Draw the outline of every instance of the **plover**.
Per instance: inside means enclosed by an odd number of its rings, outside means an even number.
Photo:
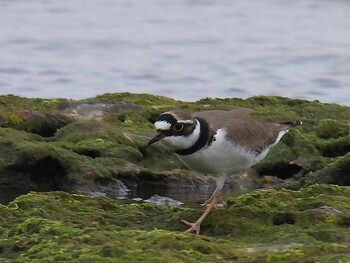
[[[251,109],[238,108],[230,111],[216,110],[199,112],[192,115],[180,110],[169,111],[162,114],[157,118],[154,124],[157,131],[155,135],[148,141],[149,145],[161,140],[174,151],[177,156],[189,169],[206,174],[210,174],[216,177],[216,188],[210,199],[206,201],[207,206],[203,213],[194,224],[184,220],[181,222],[190,227],[184,232],[194,232],[199,234],[201,224],[212,209],[222,198],[222,190],[226,179],[228,175],[243,172],[266,157],[271,147],[277,144],[283,136],[292,128],[300,124],[300,121],[275,122],[274,123],[257,120],[250,116]]]

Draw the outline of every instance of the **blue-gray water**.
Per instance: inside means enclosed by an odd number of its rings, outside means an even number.
[[[345,0],[250,0],[142,0],[77,0],[73,1],[19,0],[0,0],[0,94],[10,93],[30,97],[52,97],[85,98],[108,92],[144,92],[169,96],[178,99],[191,101],[206,97],[247,97],[255,95],[280,95],[350,105],[350,2]]]

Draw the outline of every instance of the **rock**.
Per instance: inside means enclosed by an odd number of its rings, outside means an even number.
[[[60,111],[65,114],[79,120],[101,120],[116,113],[120,111],[126,110],[130,110],[141,111],[145,109],[141,106],[123,102],[103,103],[95,102],[91,101],[90,103],[81,103],[77,102],[61,105],[59,107]]]
[[[20,111],[15,115],[8,117],[4,124],[0,126],[14,128],[19,130],[23,130],[27,132],[37,134],[43,137],[52,137],[58,129],[63,127],[74,121],[67,115],[57,112],[52,113],[40,112],[34,112],[23,110],[25,111]]]
[[[309,101],[276,97],[254,97],[246,99],[212,99],[208,98],[195,102],[183,102],[164,97],[145,94],[115,93],[77,101],[64,99],[31,99],[9,95],[0,97],[0,147],[0,187],[23,187],[40,191],[59,190],[90,193],[94,191],[108,194],[123,190],[123,185],[128,188],[148,184],[197,189],[214,186],[214,178],[190,172],[181,164],[170,150],[161,145],[146,146],[148,138],[153,134],[154,128],[152,123],[159,113],[176,108],[184,109],[191,112],[214,109],[231,109],[235,107],[245,107],[254,109],[253,114],[258,118],[269,120],[301,119],[304,124],[286,135],[281,142],[272,149],[266,159],[254,167],[249,176],[236,177],[227,181],[226,187],[234,189],[251,189],[265,187],[284,186],[298,189],[303,186],[321,182],[344,185],[348,185],[347,153],[350,149],[349,131],[350,107],[333,104],[323,104],[317,101]]]
[[[195,102],[182,102],[163,97],[146,94],[121,93],[100,95],[94,98],[77,101],[62,99],[32,99],[13,96],[0,96],[0,187],[41,191],[48,193],[33,192],[19,197],[7,205],[0,205],[0,253],[2,262],[237,262],[348,262],[350,247],[349,137],[350,107],[278,97],[254,97],[246,99],[205,99]],[[301,119],[304,124],[286,135],[281,142],[272,149],[267,158],[248,173],[230,177],[225,187],[239,190],[248,189],[254,192],[227,199],[227,207],[215,209],[202,225],[202,236],[182,234],[184,227],[178,222],[182,219],[193,220],[202,212],[200,208],[190,208],[183,206],[161,206],[144,202],[128,204],[124,201],[114,200],[106,196],[124,196],[131,187],[150,185],[196,190],[213,187],[215,178],[188,171],[176,158],[170,150],[161,145],[145,146],[154,129],[152,122],[158,114],[170,109],[179,108],[192,112],[213,109],[231,109],[235,107],[246,107],[254,109],[253,114],[258,118],[269,120]],[[77,193],[87,193],[97,196],[81,195]],[[270,187],[264,190],[252,190],[263,187]],[[287,190],[286,186],[297,191]]]
[[[157,205],[170,206],[178,206],[184,204],[181,202],[168,197],[160,196],[156,194],[150,198],[146,200],[145,201],[145,202],[152,203]]]
[[[347,153],[345,156],[337,158],[336,160],[324,168],[318,171],[314,172],[303,178],[298,182],[299,187],[303,187],[311,185],[317,183],[324,183],[342,185],[346,186],[350,186],[350,153]]]
[[[227,207],[215,209],[209,216],[202,227],[203,235],[182,234],[185,227],[178,222],[182,219],[192,219],[197,217],[201,210],[182,207],[161,206],[149,203],[128,204],[102,196],[91,197],[84,195],[69,194],[64,192],[32,193],[19,197],[6,206],[0,205],[1,220],[0,233],[1,260],[5,262],[136,262],[232,262],[348,262],[350,246],[350,187],[323,185],[314,185],[299,191],[283,190],[261,190],[235,198],[229,199]]]

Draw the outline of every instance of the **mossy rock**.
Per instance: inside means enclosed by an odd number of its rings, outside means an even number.
[[[2,126],[12,128],[19,130],[23,130],[29,133],[37,134],[43,137],[50,137],[54,136],[55,132],[59,129],[73,122],[73,119],[68,116],[64,114],[58,113],[51,113],[29,112],[22,112],[14,115],[10,115],[7,119],[6,123]]]
[[[318,124],[315,129],[315,132],[317,136],[323,139],[337,138],[345,136],[348,136],[350,133],[350,127],[348,123],[342,123],[334,119],[322,119]]]
[[[332,184],[336,184],[350,186],[350,152],[343,157],[340,157],[323,169],[310,174],[306,177],[302,179],[299,183],[302,186],[308,186],[319,182]]]
[[[150,146],[146,146],[149,138],[154,132],[153,122],[158,115],[164,111],[177,108],[192,112],[215,109],[231,109],[239,107],[251,108],[255,117],[269,121],[282,120],[303,120],[303,125],[289,132],[270,152],[266,159],[253,168],[258,176],[272,176],[288,182],[302,178],[307,181],[309,176],[314,183],[325,181],[319,177],[311,176],[316,172],[326,169],[349,152],[349,138],[350,108],[345,106],[289,98],[269,96],[261,96],[245,99],[233,98],[219,99],[207,98],[194,102],[183,102],[164,97],[147,94],[112,93],[77,101],[64,99],[31,99],[9,95],[0,97],[0,125],[8,128],[0,128],[0,141],[2,148],[0,155],[0,182],[7,183],[22,182],[14,179],[32,174],[33,169],[42,172],[38,167],[44,167],[48,160],[64,175],[66,187],[57,187],[51,190],[70,190],[96,188],[100,184],[95,181],[113,182],[122,178],[124,183],[132,183],[143,174],[155,174],[147,178],[159,178],[159,182],[170,181],[158,176],[170,173],[172,178],[177,173],[181,174],[186,173],[186,169],[171,151],[160,144]],[[97,106],[99,110],[106,109],[105,113],[98,116],[77,116],[74,112],[78,107],[87,108]],[[44,131],[48,126],[52,128],[49,133]],[[343,181],[332,181],[332,183],[344,184]],[[57,173],[51,172],[53,178],[57,177]],[[294,184],[294,188],[302,186],[300,184]],[[56,181],[48,176],[48,180]]]
[[[164,207],[146,203],[138,204],[126,204],[104,197],[91,197],[60,192],[42,193],[32,193],[19,197],[7,206],[0,205],[1,218],[0,236],[1,257],[3,261],[20,262],[163,262],[167,260],[174,262],[336,262],[349,261],[350,237],[350,188],[326,185],[315,185],[299,191],[281,190],[263,190],[228,200],[228,207],[214,210],[209,216],[202,227],[202,235],[183,234],[184,226],[178,223],[182,219],[195,219],[202,210],[176,207]]]

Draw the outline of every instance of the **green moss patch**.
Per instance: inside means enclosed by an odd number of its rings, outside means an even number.
[[[283,190],[263,190],[228,200],[228,207],[214,210],[202,227],[202,235],[183,234],[185,227],[178,223],[182,219],[194,219],[200,214],[201,210],[175,207],[164,207],[145,203],[139,204],[123,204],[118,201],[103,197],[90,197],[59,192],[43,193],[32,193],[19,197],[7,206],[0,205],[1,219],[0,238],[0,256],[4,261],[25,262],[164,262],[164,259],[175,262],[321,262],[349,260],[350,238],[350,191],[348,187],[324,185],[315,185],[299,191]]]
[[[254,167],[258,184],[262,185],[265,178],[277,177],[279,182],[288,183],[289,188],[296,189],[315,183],[330,183],[348,186],[348,167],[350,108],[345,106],[274,96],[261,96],[245,99],[233,98],[219,99],[207,98],[194,102],[183,102],[164,97],[147,94],[111,93],[77,101],[62,99],[31,99],[9,95],[0,97],[0,184],[8,186],[27,186],[34,190],[90,191],[105,188],[114,189],[122,180],[125,185],[133,185],[145,180],[158,184],[174,183],[178,177],[179,186],[186,185],[193,180],[192,176],[171,151],[159,143],[148,147],[147,142],[154,132],[153,122],[160,113],[172,109],[181,109],[191,112],[216,109],[224,109],[228,110],[240,107],[250,108],[255,118],[272,121],[302,120],[303,124],[289,132],[278,145],[274,146],[267,157],[260,163]],[[207,182],[206,176],[196,175],[202,178],[194,181],[197,188],[197,182]],[[185,178],[190,178],[183,185]]]

